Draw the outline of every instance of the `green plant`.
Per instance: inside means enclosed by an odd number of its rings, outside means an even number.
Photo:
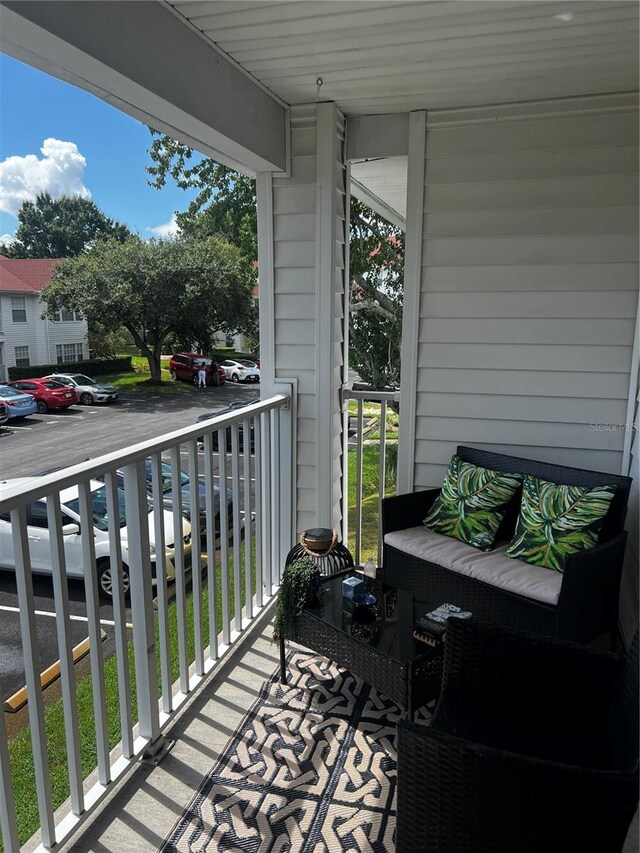
[[[317,566],[310,557],[301,557],[285,567],[277,599],[274,622],[274,639],[281,637],[285,638],[291,637],[294,619],[301,613],[309,598],[312,588],[313,575],[317,570]]]

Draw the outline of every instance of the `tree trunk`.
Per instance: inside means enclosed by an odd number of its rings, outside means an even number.
[[[162,383],[161,370],[161,343],[156,343],[153,350],[147,345],[139,333],[138,330],[127,326],[136,344],[139,348],[141,353],[147,358],[150,374],[150,384],[159,385]]]

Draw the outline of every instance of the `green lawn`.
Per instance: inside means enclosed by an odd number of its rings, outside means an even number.
[[[20,842],[25,843],[40,826],[37,802],[30,732],[30,727],[26,727],[11,740],[9,747]],[[58,700],[45,709],[45,723],[54,809],[61,805],[69,796],[69,786],[62,700]],[[87,676],[77,684],[78,715],[83,777],[87,777],[97,765],[97,753],[94,724],[91,676]],[[112,749],[121,739],[116,658],[112,656],[105,661],[105,683],[109,744]],[[171,682],[179,677],[177,611],[175,601],[169,605],[169,625],[171,668]],[[195,641],[193,625],[193,599],[190,593],[187,597],[188,654],[190,663],[195,658]],[[132,717],[135,724],[137,717],[133,642],[129,642],[129,669],[132,694]],[[203,640],[205,648],[209,642],[209,620],[208,585],[203,579]],[[217,569],[217,624],[220,631],[222,624],[221,568]],[[230,612],[233,618],[234,598],[233,573],[233,553],[231,550],[229,561]],[[156,617],[155,624],[159,696],[161,691],[158,621]],[[241,601],[245,596],[244,543],[241,547]],[[255,586],[255,540],[252,538],[252,577]],[[5,850],[0,842],[0,853]]]
[[[378,532],[379,528],[378,497],[380,489],[378,468],[380,455],[379,443],[368,443],[363,445],[362,488],[362,520],[361,557],[363,561],[369,557],[377,560]],[[355,546],[356,496],[357,481],[356,477],[357,457],[355,450],[348,453],[348,486],[349,492],[348,511],[349,546],[352,551]],[[387,442],[386,451],[386,482],[385,495],[395,495],[396,476],[397,442]]]

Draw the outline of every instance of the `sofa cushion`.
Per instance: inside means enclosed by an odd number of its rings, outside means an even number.
[[[434,531],[467,543],[482,551],[487,551],[491,549],[508,505],[521,484],[521,475],[492,470],[469,463],[454,455],[451,460],[441,491],[424,521],[425,526]]]
[[[506,552],[507,556],[563,573],[566,556],[594,547],[598,541],[598,534],[615,493],[615,486],[581,486],[559,485],[527,474],[524,478],[521,507],[516,526],[514,537]]]
[[[561,574],[507,557],[505,553],[507,545],[503,545],[488,553],[481,552],[469,545],[451,537],[439,534],[421,526],[388,533],[384,538],[385,543],[414,557],[433,563],[460,574],[468,576],[530,599],[557,606],[562,580]]]

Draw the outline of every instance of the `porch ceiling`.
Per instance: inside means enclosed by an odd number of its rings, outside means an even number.
[[[316,100],[318,76],[324,81],[318,96],[322,100],[334,101],[348,115],[459,107],[574,96],[582,94],[634,90],[638,88],[638,6],[637,2],[550,0],[543,2],[464,2],[427,2],[420,0],[405,2],[300,2],[245,2],[213,0],[172,0],[172,8],[282,100],[292,105]]]

